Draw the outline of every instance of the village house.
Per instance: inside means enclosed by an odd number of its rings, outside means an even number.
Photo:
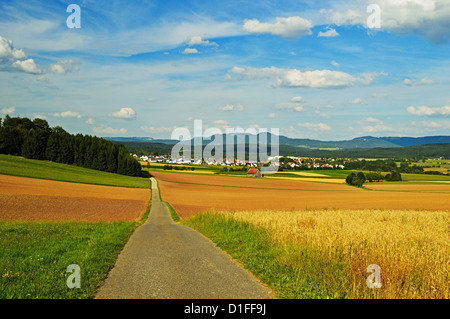
[[[259,169],[255,168],[252,168],[247,171],[247,177],[262,177],[261,171]]]

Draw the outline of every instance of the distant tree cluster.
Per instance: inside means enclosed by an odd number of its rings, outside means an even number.
[[[135,160],[124,146],[94,136],[78,134],[74,135],[68,133],[62,127],[58,126],[51,128],[46,120],[37,118],[33,120],[17,117],[12,118],[7,115],[4,120],[0,119],[0,154],[8,154],[20,156],[27,158],[41,160],[49,160],[55,162],[75,165],[92,169],[131,176],[141,176],[141,167],[138,161]]]
[[[179,166],[175,166],[169,165],[165,164],[167,165],[164,165],[163,169],[166,170],[189,170],[193,171],[196,169],[193,167]]]
[[[366,181],[373,182],[378,182],[382,180],[391,181],[402,181],[401,173],[397,170],[392,170],[392,171],[384,176],[379,172],[370,172],[365,174],[362,172],[358,172],[357,174],[353,172],[349,174],[346,178],[346,183],[353,186],[362,187],[363,185]]]

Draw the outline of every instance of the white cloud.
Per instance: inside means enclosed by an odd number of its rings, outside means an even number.
[[[209,40],[202,40],[204,39],[200,36],[190,36],[186,41],[186,43],[190,46],[196,45],[211,46],[218,46],[218,44],[214,42],[210,42]]]
[[[439,43],[448,42],[449,38],[450,18],[450,1],[446,0],[364,0],[359,2],[353,7],[347,7],[346,11],[326,10],[321,10],[321,13],[326,14],[328,22],[337,25],[362,25],[367,28],[367,20],[370,14],[365,11],[369,4],[375,4],[379,6],[381,14],[381,30],[385,30],[402,35],[413,34],[424,38],[433,43]]]
[[[136,118],[136,113],[133,109],[129,107],[124,107],[126,108],[121,108],[120,111],[116,112],[112,114],[114,117],[128,119],[132,119]]]
[[[436,116],[440,115],[445,116],[450,115],[450,105],[446,105],[448,106],[438,107],[433,107],[421,106],[417,107],[411,106],[407,107],[407,111],[409,114],[421,116]]]
[[[371,117],[366,117],[368,118],[364,118],[360,121],[364,123],[368,123],[382,125],[384,124],[384,122],[378,119]]]
[[[339,33],[334,29],[330,29],[324,32],[321,31],[318,33],[318,37],[334,37],[339,36]]]
[[[61,60],[56,63],[50,65],[49,67],[49,71],[52,72],[56,74],[64,74],[70,72],[77,71],[80,69],[79,68],[77,64],[79,63],[72,60]]]
[[[176,126],[162,126],[158,127],[152,126],[141,126],[141,130],[150,133],[169,133],[176,129],[178,127]]]
[[[80,112],[74,112],[69,110],[59,113],[54,113],[53,116],[55,117],[72,118],[80,118],[84,116],[79,113]]]
[[[84,122],[87,124],[91,125],[95,124],[95,120],[93,118],[89,118]]]
[[[425,77],[420,80],[415,82],[408,78],[404,79],[403,84],[408,85],[406,86],[419,85],[429,85],[434,84],[434,81],[428,78]]]
[[[244,20],[243,31],[254,34],[262,34],[267,33],[281,36],[287,39],[294,40],[300,37],[300,36],[311,35],[312,33],[311,29],[313,25],[312,21],[296,16],[285,18],[277,17],[275,23],[270,23],[260,22],[256,19]]]
[[[377,98],[381,98],[386,97],[389,95],[385,93],[374,93],[373,92],[372,97]]]
[[[33,59],[28,59],[26,60],[18,60],[12,63],[12,68],[16,69],[16,70],[28,73],[34,74],[38,74],[42,73],[42,72],[35,63]]]
[[[186,54],[196,54],[200,52],[197,49],[193,48],[187,48],[181,53]]]
[[[303,101],[303,98],[301,96],[298,96],[291,98],[291,102],[295,102],[297,103]]]
[[[341,65],[339,63],[333,60],[332,62],[331,60],[331,64],[336,67],[339,67]]]
[[[271,113],[267,115],[269,116],[267,117],[271,118],[275,118],[276,117],[276,113]]]
[[[426,78],[422,78],[419,82],[419,84],[425,85],[429,85],[434,83],[434,81],[425,77]]]
[[[395,131],[394,129],[385,125],[381,124],[375,124],[377,125],[369,126],[365,126],[362,128],[364,132],[370,133],[387,132],[391,132]]]
[[[0,67],[7,70],[13,71],[17,71],[34,74],[38,74],[42,72],[38,67],[33,59],[28,59],[26,55],[22,49],[18,49],[14,47],[12,41],[0,36]]]
[[[124,128],[116,129],[103,125],[98,126],[100,127],[94,127],[92,128],[93,132],[101,134],[124,134],[128,131]]]
[[[219,110],[224,111],[232,111],[234,110],[243,111],[244,109],[243,105],[239,104],[235,105],[228,104],[224,106],[219,108]]]
[[[358,83],[366,84],[367,85],[372,83],[377,75],[373,73],[367,73],[363,74],[359,77],[356,77],[347,73],[339,71],[326,70],[302,71],[295,69],[286,69],[273,67],[267,68],[258,68],[248,67],[247,69],[238,67],[234,67],[229,72],[237,76],[241,79],[259,79],[270,78],[274,79],[274,83],[271,84],[272,87],[299,87],[322,88],[338,88],[351,86]],[[232,79],[230,74],[230,79]]]
[[[3,59],[10,59],[8,60],[16,59],[14,60],[21,59],[27,59],[26,55],[22,49],[18,49],[14,48],[13,43],[12,41],[0,36],[0,61]]]
[[[0,114],[9,114],[14,113],[16,109],[14,108],[16,107],[5,107],[0,110]]]
[[[282,102],[284,103],[279,103],[275,105],[275,108],[280,109],[289,109],[294,110],[298,112],[300,112],[304,110],[303,106],[298,103],[286,102]]]
[[[324,123],[311,123],[308,122],[304,123],[299,123],[296,125],[315,131],[330,131],[331,129],[332,128],[328,125]]]
[[[431,128],[443,128],[450,127],[450,125],[448,124],[444,125],[444,124],[433,121],[423,121],[422,124],[424,127]]]
[[[214,120],[213,123],[215,125],[227,125],[228,123],[227,121],[223,120]]]
[[[408,85],[406,86],[410,86],[414,83],[409,79],[408,78],[403,80],[403,84]]]
[[[350,104],[362,104],[363,102],[360,98],[356,98],[354,99],[349,101]]]

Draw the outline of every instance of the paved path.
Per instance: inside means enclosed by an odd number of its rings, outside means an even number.
[[[110,298],[145,299],[149,298],[164,299],[248,299],[273,298],[271,291],[262,285],[250,274],[204,236],[191,228],[174,223],[165,203],[160,202],[156,179],[152,178],[152,207],[148,220],[135,231],[123,249],[104,283],[99,289],[95,298],[105,299]]]

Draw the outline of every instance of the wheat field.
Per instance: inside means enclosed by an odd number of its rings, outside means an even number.
[[[285,248],[283,263],[298,269],[299,277],[308,272],[332,271],[322,276],[329,286],[340,286],[335,289],[346,290],[339,293],[347,298],[443,298],[448,299],[450,288],[449,281],[450,225],[448,211],[363,210],[294,210],[292,211],[261,211],[219,212],[214,213],[249,223],[255,226],[267,229],[273,242]],[[310,263],[305,267],[305,256],[298,253],[301,247],[308,247],[309,251],[313,252],[314,258],[344,265],[343,269],[335,273],[331,270],[317,269],[321,264]],[[380,266],[381,288],[368,288],[366,281],[370,274],[366,268],[373,263]]]

